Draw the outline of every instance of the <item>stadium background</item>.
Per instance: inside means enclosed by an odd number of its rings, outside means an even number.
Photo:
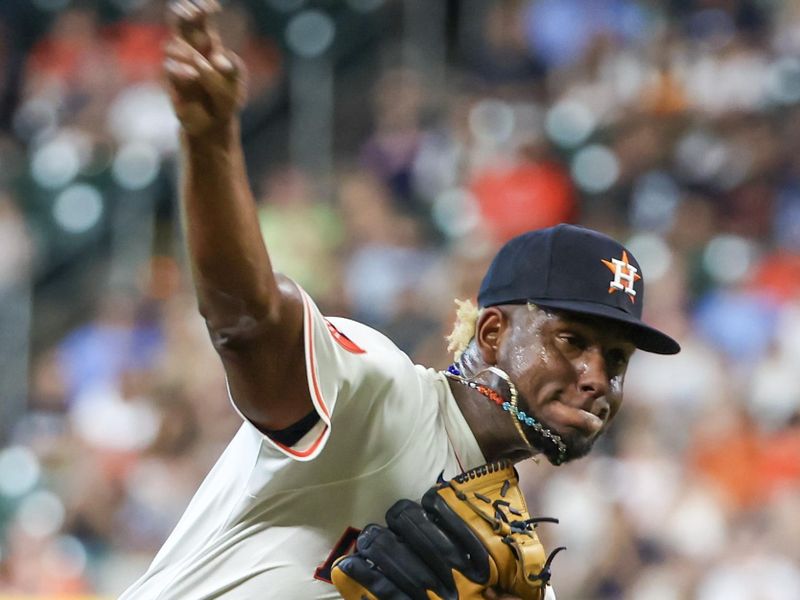
[[[800,599],[800,136],[800,3],[788,0],[441,0],[252,0],[227,3],[221,22],[227,43],[244,57],[250,71],[249,101],[243,116],[244,145],[265,233],[277,266],[301,282],[329,314],[348,315],[377,326],[420,362],[443,368],[448,362],[442,339],[453,319],[453,298],[470,297],[497,243],[520,231],[567,220],[599,228],[630,243],[648,276],[647,317],[680,339],[684,351],[674,359],[637,355],[627,380],[626,407],[593,457],[559,469],[531,463],[521,467],[534,512],[561,516],[561,526],[543,531],[549,542],[570,547],[556,562],[555,584],[561,600]],[[163,2],[146,0],[2,0],[0,9],[0,598],[113,597],[141,573],[238,424],[191,292],[176,209],[176,124],[159,81],[160,46],[166,35]]]

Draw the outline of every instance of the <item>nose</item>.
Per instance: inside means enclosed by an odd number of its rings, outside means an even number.
[[[609,387],[609,382],[605,359],[601,350],[597,348],[587,348],[580,358],[581,362],[578,369],[578,387],[581,392],[588,395],[592,400],[603,397],[608,393]]]

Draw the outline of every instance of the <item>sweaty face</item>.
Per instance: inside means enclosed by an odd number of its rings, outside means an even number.
[[[624,378],[629,360],[635,348],[626,335],[623,328],[611,321],[563,311],[550,311],[513,305],[507,312],[511,322],[498,347],[497,365],[508,373],[519,389],[521,408],[562,437],[568,449],[567,461],[587,455],[598,437],[618,411],[622,401]]]

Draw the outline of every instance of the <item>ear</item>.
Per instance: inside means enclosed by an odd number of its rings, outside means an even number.
[[[485,364],[490,365],[495,365],[497,361],[497,354],[499,345],[503,334],[509,325],[509,321],[507,316],[500,308],[493,306],[485,309],[481,314],[476,325],[475,340],[478,349]]]

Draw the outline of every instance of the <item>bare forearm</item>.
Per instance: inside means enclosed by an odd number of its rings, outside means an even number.
[[[260,319],[277,309],[278,291],[265,245],[260,232],[254,201],[248,185],[244,161],[240,144],[238,126],[234,120],[223,130],[212,135],[192,136],[184,133],[182,139],[182,170],[181,195],[189,253],[201,310],[211,326],[227,327],[244,316]]]
[[[255,205],[249,186],[239,137],[238,116],[246,96],[244,66],[240,58],[225,48],[213,18],[220,8],[217,0],[172,0],[167,11],[173,34],[165,48],[164,74],[175,112],[181,127],[181,202],[189,253],[201,312],[205,316],[211,338],[223,362],[234,402],[244,416],[265,429],[280,429],[296,422],[313,410],[306,377],[303,338],[303,300],[300,290],[285,278],[275,277],[260,230]]]

